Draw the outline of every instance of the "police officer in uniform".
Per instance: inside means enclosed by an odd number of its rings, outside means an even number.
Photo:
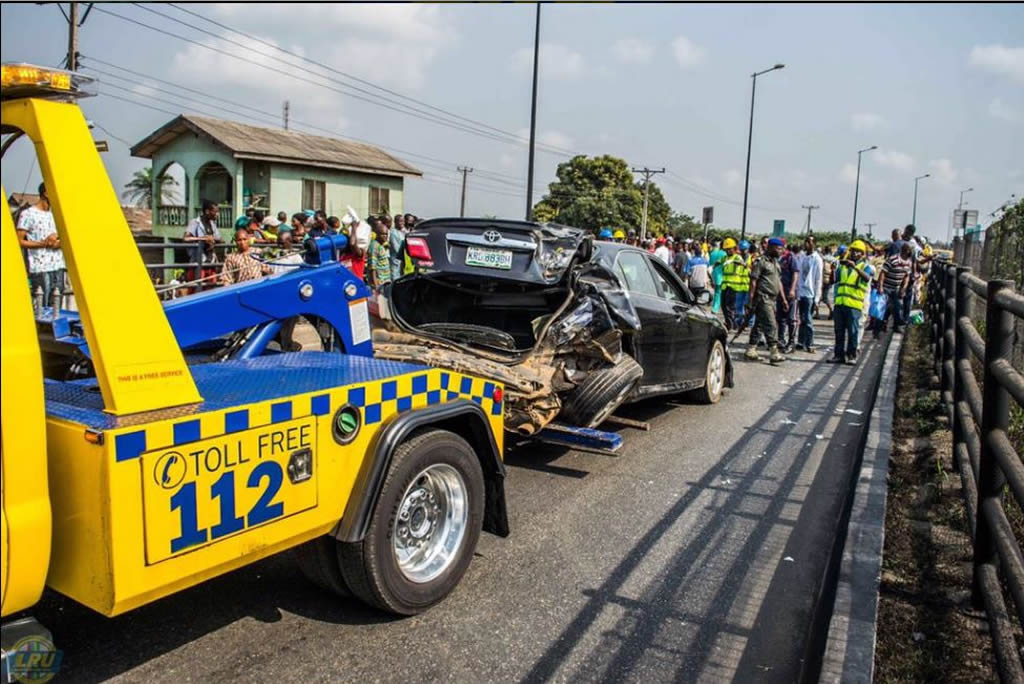
[[[757,317],[751,331],[748,350],[744,353],[745,358],[752,361],[762,360],[757,350],[757,342],[760,335],[764,335],[769,351],[769,363],[776,365],[786,359],[779,351],[775,315],[775,301],[780,298],[783,309],[788,311],[789,303],[781,286],[781,271],[778,259],[784,243],[780,238],[774,237],[768,240],[765,253],[754,262],[750,277],[750,301],[751,313]]]
[[[854,364],[857,358],[860,321],[866,297],[875,272],[873,267],[865,260],[866,246],[862,240],[855,240],[848,249],[846,258],[839,262],[836,274],[836,294],[833,314],[835,337],[834,356],[827,362]]]
[[[737,252],[737,242],[731,237],[724,240],[723,247],[727,255],[723,265],[722,294],[722,306],[727,330],[731,330],[739,326],[742,310],[739,304],[739,297],[750,290],[750,277],[745,258]]]

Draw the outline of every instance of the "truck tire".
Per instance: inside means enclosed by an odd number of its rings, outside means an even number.
[[[345,598],[353,596],[345,583],[341,570],[338,551],[338,541],[328,534],[309,541],[295,548],[293,555],[304,575],[314,584],[324,590]]]
[[[368,604],[399,615],[416,615],[444,599],[457,585],[471,561],[482,527],[485,494],[482,468],[473,448],[462,438],[448,430],[430,429],[415,434],[396,448],[363,542],[339,544],[341,569],[346,584],[353,594]]]
[[[710,404],[719,403],[725,383],[726,373],[726,359],[723,343],[719,340],[714,340],[709,351],[706,365],[704,386],[694,391],[694,395],[701,403]]]
[[[574,425],[593,428],[598,426],[622,404],[638,383],[643,374],[643,368],[630,356],[624,354],[615,365],[592,372],[568,394],[564,401],[560,416],[564,421]]]

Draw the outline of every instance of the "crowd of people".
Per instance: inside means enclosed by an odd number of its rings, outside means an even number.
[[[713,312],[722,313],[727,330],[737,332],[750,328],[750,337],[745,359],[760,360],[759,345],[766,345],[771,363],[779,363],[796,350],[815,355],[814,322],[822,303],[834,323],[835,343],[829,362],[855,364],[865,330],[877,337],[891,324],[897,333],[907,325],[923,275],[927,273],[932,256],[931,248],[916,236],[916,227],[908,224],[902,231],[894,229],[889,243],[873,243],[867,238],[855,239],[849,244],[818,246],[813,235],[789,244],[783,237],[764,237],[754,242],[729,238],[711,242],[660,236],[641,240],[634,231],[600,231],[599,239],[626,243],[645,249],[671,267],[698,298],[705,292],[710,294]]]
[[[266,215],[258,210],[250,210],[234,222],[232,239],[236,249],[220,262],[217,246],[225,243],[221,228],[217,225],[218,207],[214,202],[203,201],[199,215],[190,221],[185,230],[183,240],[190,244],[189,262],[199,265],[187,268],[182,278],[192,290],[218,285],[246,281],[293,267],[302,261],[301,248],[306,239],[334,235],[344,235],[347,240],[340,262],[377,293],[389,282],[412,270],[412,265],[405,251],[405,236],[420,220],[411,213],[391,215],[384,213],[363,219],[351,206],[341,217],[329,216],[322,210],[306,210],[289,215],[282,211],[276,215]]]
[[[835,343],[830,363],[855,363],[865,330],[880,336],[891,323],[897,333],[906,326],[932,257],[930,247],[916,236],[915,226],[909,224],[902,230],[893,230],[890,242],[874,244],[864,237],[845,245],[819,247],[812,235],[791,244],[781,237],[764,237],[755,242],[730,237],[712,242],[666,236],[642,239],[633,231],[603,229],[597,237],[644,248],[671,267],[697,297],[707,296],[715,313],[722,313],[727,331],[751,330],[745,358],[760,361],[759,346],[766,345],[770,363],[779,363],[796,350],[816,354],[813,322],[822,303],[834,323]],[[217,245],[225,246],[215,202],[203,201],[199,215],[190,221],[183,234],[192,266],[166,289],[172,294],[241,282],[293,268],[302,262],[302,245],[306,239],[343,234],[348,240],[339,261],[377,293],[389,283],[414,269],[406,250],[406,235],[420,220],[410,213],[361,217],[350,206],[341,218],[316,210],[268,215],[252,209],[235,221],[232,237],[235,249],[220,262]],[[16,225],[19,242],[26,254],[31,289],[37,301],[46,307],[64,286],[66,269],[45,186],[40,183],[38,203],[20,210]]]

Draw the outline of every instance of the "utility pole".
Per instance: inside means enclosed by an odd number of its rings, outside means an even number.
[[[70,2],[68,21],[69,28],[68,39],[68,50],[66,60],[66,66],[69,71],[75,71],[77,68],[78,46],[78,30],[79,26],[78,17],[78,2]]]
[[[649,196],[649,185],[651,176],[660,173],[665,173],[666,169],[663,167],[660,169],[652,169],[646,167],[639,169],[635,168],[631,169],[633,173],[640,173],[644,175],[644,190],[642,212],[642,218],[640,236],[641,240],[645,240],[648,214]]]
[[[531,114],[528,165],[526,220],[530,221],[533,217],[533,209],[532,202],[534,179],[535,139],[538,84],[539,33],[540,29],[541,3],[537,1],[536,8],[535,39],[533,69]]]
[[[286,99],[283,103],[282,113],[283,117],[283,126],[284,130],[289,130],[290,101]]]
[[[460,217],[465,217],[465,212],[466,191],[467,183],[467,174],[473,172],[473,168],[460,166],[456,169],[462,173],[462,187],[460,209]]]
[[[870,223],[870,222],[862,224],[867,227],[867,234],[869,239],[873,237],[873,227],[878,224],[876,223]]]
[[[805,235],[809,234],[813,234],[811,228],[811,223],[812,211],[821,207],[818,205],[800,205],[808,211],[807,222],[805,231]]]

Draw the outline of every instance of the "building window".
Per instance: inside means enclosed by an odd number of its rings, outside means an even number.
[[[303,204],[302,209],[319,210],[326,210],[326,182],[309,179],[302,179],[302,198]]]
[[[389,188],[383,188],[370,186],[369,191],[369,206],[371,214],[383,214],[390,213]]]

